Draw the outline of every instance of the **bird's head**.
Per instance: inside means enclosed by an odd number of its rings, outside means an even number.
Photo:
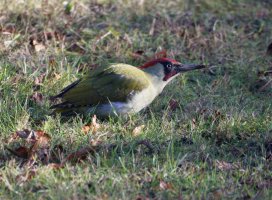
[[[148,73],[153,77],[155,76],[157,80],[158,79],[166,83],[170,82],[171,80],[179,74],[185,72],[193,70],[198,69],[204,68],[206,66],[199,64],[183,64],[175,60],[168,58],[159,58],[150,61],[139,67],[143,70]]]

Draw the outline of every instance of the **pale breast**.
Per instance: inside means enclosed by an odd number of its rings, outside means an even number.
[[[132,109],[132,112],[138,112],[149,105],[155,98],[158,94],[157,90],[152,86],[154,85],[150,85],[150,86],[142,91],[139,92],[134,95],[128,103]]]
[[[128,102],[110,102],[106,104],[100,104],[95,107],[90,107],[88,111],[86,112],[90,112],[98,114],[100,116],[113,116],[124,115],[132,113],[136,113],[140,111],[144,108],[146,107],[154,100],[158,93],[157,92],[153,87],[149,87],[140,92],[134,93],[134,94],[130,99]]]

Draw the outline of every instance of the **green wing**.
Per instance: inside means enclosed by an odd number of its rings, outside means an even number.
[[[102,67],[95,70],[81,79],[73,83],[61,91],[61,93],[55,97],[60,97],[63,99],[63,103],[54,106],[52,108],[65,107],[65,105],[74,106],[79,106],[96,105],[100,103],[108,103],[109,99],[112,102],[119,101],[123,102],[128,100],[128,98],[132,92],[140,91],[148,87],[150,83],[149,79],[143,71],[137,68],[130,65],[122,64],[113,64],[107,67]]]

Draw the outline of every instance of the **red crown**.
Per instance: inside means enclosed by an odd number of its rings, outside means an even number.
[[[168,58],[157,58],[159,59],[155,59],[148,62],[141,66],[139,67],[142,69],[149,68],[147,67],[153,66],[159,62],[167,62],[165,61],[170,62],[173,64],[177,64],[178,62],[176,60]]]

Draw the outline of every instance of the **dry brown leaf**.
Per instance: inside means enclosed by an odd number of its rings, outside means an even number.
[[[50,142],[51,138],[48,134],[43,131],[39,131],[41,130],[35,132],[35,140],[34,144],[31,149],[30,151],[30,155],[32,156],[36,155],[38,159],[39,160],[44,164],[48,164],[49,162],[50,151],[49,150],[50,146]]]
[[[92,120],[91,124],[88,124],[82,127],[82,131],[86,134],[91,131],[93,134],[97,133],[98,129],[100,128],[100,124],[97,123],[97,118],[95,114],[92,118]]]
[[[35,39],[30,39],[30,44],[34,49],[36,52],[41,52],[39,51],[45,50],[46,47],[41,43],[40,43]]]
[[[38,130],[37,132],[36,130],[36,136],[38,141],[39,139],[39,145],[44,144],[42,145],[48,144],[51,138],[51,136],[45,132],[40,130]]]
[[[48,134],[42,131],[37,131],[36,134],[36,142],[35,142],[33,147],[32,150],[33,151],[35,151],[39,149],[40,148],[47,148],[49,145],[51,138]]]
[[[64,164],[54,163],[50,163],[46,166],[49,168],[54,170],[58,170],[64,167]]]
[[[1,26],[0,28],[0,32],[4,35],[10,35],[16,33],[16,29],[15,25],[11,24],[10,24],[6,25],[6,26],[2,28]]]
[[[14,134],[10,140],[11,141],[16,140],[14,139],[20,138],[25,139],[25,141],[29,144],[31,144],[30,147],[20,147],[14,150],[7,148],[11,153],[19,157],[31,160],[32,159],[36,156],[43,164],[48,164],[49,162],[49,153],[50,141],[51,137],[46,133],[45,132],[40,130],[36,131],[30,131],[26,129],[23,131],[18,131]]]
[[[42,44],[38,44],[34,46],[36,52],[41,52],[39,51],[45,50],[45,46]]]
[[[63,164],[67,162],[68,161],[74,162],[78,162],[87,158],[87,157],[90,153],[94,153],[96,151],[91,147],[85,147],[83,148],[82,148],[77,151],[70,154],[66,157],[62,163]]]
[[[55,32],[48,32],[44,33],[45,39],[48,40],[54,39],[58,41],[61,40],[63,40],[64,36],[59,32],[53,31]]]
[[[88,132],[89,132],[91,128],[90,129],[90,125],[85,125],[82,127],[82,131],[86,134],[88,134]]]
[[[27,142],[30,143],[34,144],[35,143],[37,139],[35,131],[31,130],[29,133],[27,138],[26,139]]]
[[[41,85],[45,78],[46,74],[44,72],[43,74],[39,75],[41,76],[35,77],[34,84],[37,85]]]
[[[44,101],[43,95],[42,94],[38,92],[34,92],[34,93],[31,97],[32,100],[36,103],[40,105],[43,105]]]
[[[164,190],[173,189],[173,187],[171,183],[168,183],[162,180],[161,179],[159,186],[161,190]]]
[[[44,131],[39,130],[35,131],[31,130],[28,135],[26,139],[27,142],[30,143],[35,144],[40,138],[41,137],[45,135],[49,137],[51,136],[47,135]]]
[[[19,147],[14,150],[10,149],[11,148],[6,147],[8,151],[12,153],[14,155],[21,158],[27,159],[29,157],[30,151],[27,147],[21,146]]]
[[[16,180],[19,184],[27,181],[32,179],[37,173],[37,170],[35,169],[32,169],[28,170],[24,173],[22,174],[18,174],[20,175],[16,176]]]
[[[155,54],[154,57],[155,59],[160,58],[166,58],[167,56],[167,52],[165,49]]]
[[[219,169],[223,171],[231,170],[239,168],[240,167],[236,164],[231,163],[223,161],[216,160],[215,162],[215,166]]]
[[[101,144],[103,142],[101,140],[97,139],[92,139],[92,137],[89,141],[91,146],[94,147],[95,147]]]
[[[28,138],[29,135],[31,131],[27,129],[25,129],[21,131],[16,131],[11,137],[8,141],[8,143],[14,142],[13,141],[18,139],[21,138],[25,139]]]
[[[54,72],[54,77],[57,81],[58,80],[61,78],[61,74],[55,73]]]
[[[132,132],[132,136],[136,137],[137,136],[141,134],[142,134],[142,132],[145,127],[145,125],[141,125],[136,127],[135,127]]]
[[[143,54],[146,53],[142,50],[139,50],[131,53],[132,58],[137,59],[146,59],[146,56]]]

